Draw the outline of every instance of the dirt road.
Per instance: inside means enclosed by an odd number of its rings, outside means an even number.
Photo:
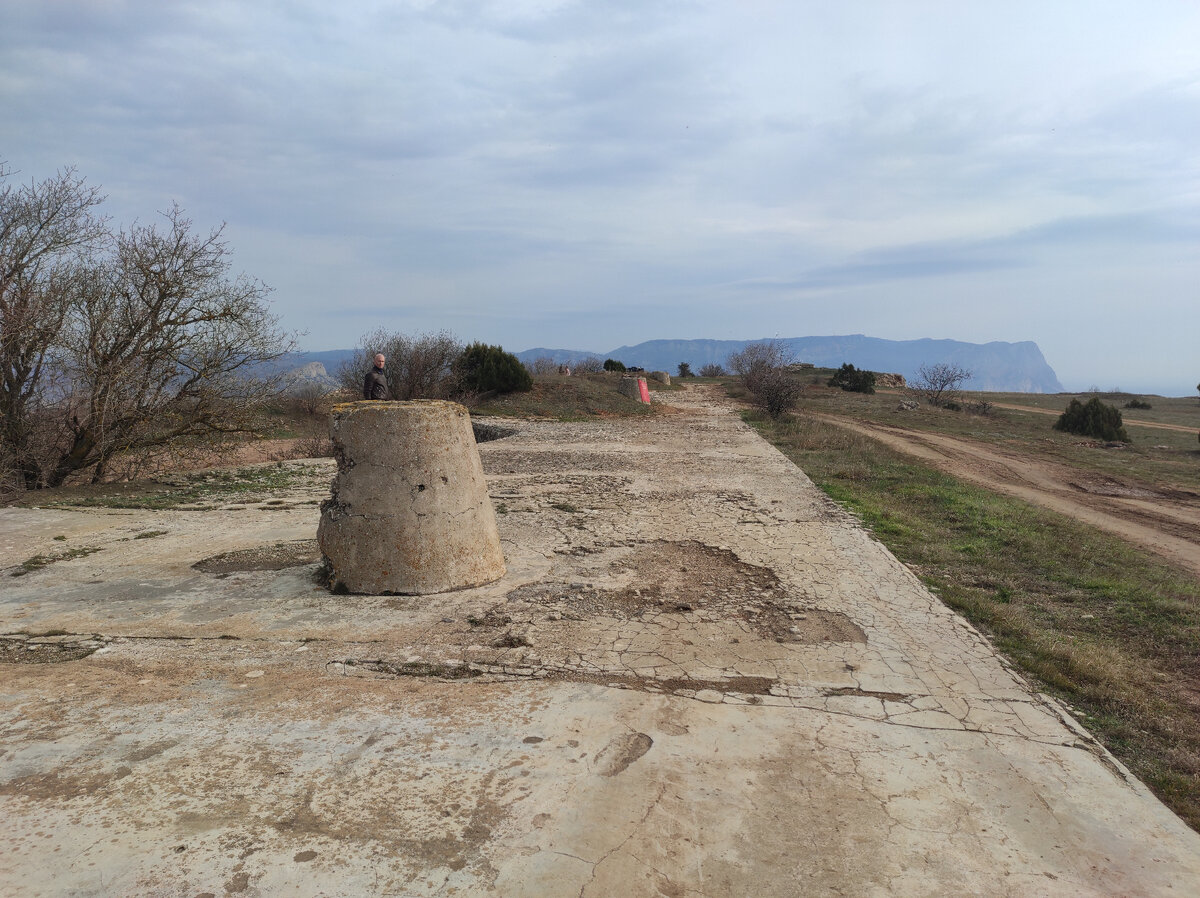
[[[1106,476],[1004,450],[962,438],[832,416],[821,416],[826,421],[873,438],[899,451],[921,458],[952,476],[1062,513],[1157,553],[1200,576],[1200,494],[1182,490],[1153,490]]]

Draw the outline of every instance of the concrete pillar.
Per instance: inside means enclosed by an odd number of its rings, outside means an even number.
[[[496,522],[467,410],[457,403],[427,400],[402,402],[364,401],[341,404],[332,409],[331,434],[338,454],[338,471],[330,499],[323,503],[317,538],[331,572],[332,587],[365,594],[393,593],[422,595],[482,585],[498,579],[506,573]]]
[[[646,381],[645,377],[624,375],[619,382],[618,388],[620,393],[639,402],[644,402],[643,395]]]

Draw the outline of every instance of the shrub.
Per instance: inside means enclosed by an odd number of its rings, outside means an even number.
[[[744,387],[752,393],[758,394],[762,382],[770,373],[791,363],[792,357],[781,340],[767,340],[749,344],[740,352],[729,355],[728,365],[740,378]]]
[[[445,399],[453,395],[455,386],[454,365],[463,352],[463,346],[454,335],[447,331],[409,335],[379,327],[363,336],[355,350],[353,357],[343,364],[338,376],[341,387],[354,397],[361,397],[364,375],[372,368],[375,354],[382,353],[386,356],[386,370],[391,398],[398,400],[431,399]]]
[[[577,360],[572,365],[573,373],[580,374],[598,373],[604,370],[601,362],[596,356],[591,356]]]
[[[683,378],[689,378],[695,376],[692,371],[689,363],[685,362],[681,362],[678,366],[678,377]]]
[[[922,397],[930,404],[936,406],[947,406],[949,402],[956,399],[964,383],[972,378],[972,372],[968,369],[949,363],[923,364],[918,368],[916,380],[911,384],[911,390]]]
[[[293,384],[289,392],[294,408],[300,413],[309,417],[322,417],[328,412],[328,408],[336,391],[321,381],[310,379]]]
[[[1147,410],[1152,408],[1152,404],[1138,399],[1132,399],[1124,405],[1124,408],[1129,409],[1134,409]]]
[[[828,381],[828,386],[836,386],[845,391],[871,394],[875,393],[875,376],[874,372],[856,369],[854,365],[849,363],[844,363],[841,367]]]
[[[754,403],[776,421],[794,410],[803,390],[802,384],[785,369],[779,366],[766,372],[758,379],[758,388],[754,393]]]
[[[720,377],[726,374],[725,370],[721,365],[713,363],[708,363],[701,367],[699,373],[701,377]]]
[[[557,373],[559,366],[557,362],[551,357],[547,356],[540,356],[525,364],[527,368],[533,375],[547,375]]]
[[[459,388],[465,392],[483,393],[498,392],[503,393],[529,391],[532,387],[532,378],[529,372],[514,355],[505,351],[500,347],[476,342],[464,349],[455,364]]]
[[[603,369],[605,371],[620,372],[626,372],[626,366],[621,362],[612,358],[604,360]]]
[[[1104,403],[1097,397],[1093,397],[1086,404],[1074,398],[1053,426],[1057,430],[1107,441],[1115,441],[1130,442],[1129,437],[1123,426],[1120,411],[1115,407]]]

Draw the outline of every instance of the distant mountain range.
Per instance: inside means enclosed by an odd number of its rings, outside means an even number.
[[[838,367],[847,362],[857,367],[879,372],[900,373],[911,382],[922,364],[953,363],[971,371],[973,375],[965,387],[972,390],[1042,393],[1062,392],[1063,388],[1035,342],[1027,341],[1015,343],[1001,342],[978,344],[949,340],[928,339],[896,341],[859,335],[780,338],[798,362],[810,362],[819,367]],[[625,364],[674,373],[681,362],[687,362],[695,372],[705,364],[714,363],[724,365],[730,354],[740,351],[754,341],[698,340],[653,340],[604,352],[539,348],[516,353],[517,357],[526,362],[543,357],[569,363],[586,357],[613,358]]]
[[[896,341],[857,335],[842,336],[800,337],[780,339],[798,362],[810,362],[820,367],[838,367],[847,362],[868,370],[901,374],[911,382],[922,364],[953,363],[974,372],[967,389],[1013,392],[1056,393],[1064,389],[1035,342],[994,342],[983,344],[931,339]],[[590,357],[618,359],[626,365],[675,373],[680,362],[687,362],[695,372],[706,363],[726,364],[729,354],[743,350],[751,341],[697,339],[693,340],[654,340],[601,352],[565,349],[534,348],[516,354],[524,363],[548,356],[557,363],[570,363]],[[292,353],[275,363],[275,370],[296,371],[299,379],[327,379],[331,385],[340,367],[354,357],[353,349]],[[312,363],[319,363],[327,374],[318,371]]]

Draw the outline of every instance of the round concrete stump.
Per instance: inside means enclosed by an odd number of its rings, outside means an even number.
[[[334,590],[368,594],[429,594],[482,585],[497,580],[506,573],[496,523],[467,409],[456,403],[442,401],[364,402],[340,404],[332,410],[331,433],[337,451],[338,471],[330,499],[323,503],[318,538]]]

